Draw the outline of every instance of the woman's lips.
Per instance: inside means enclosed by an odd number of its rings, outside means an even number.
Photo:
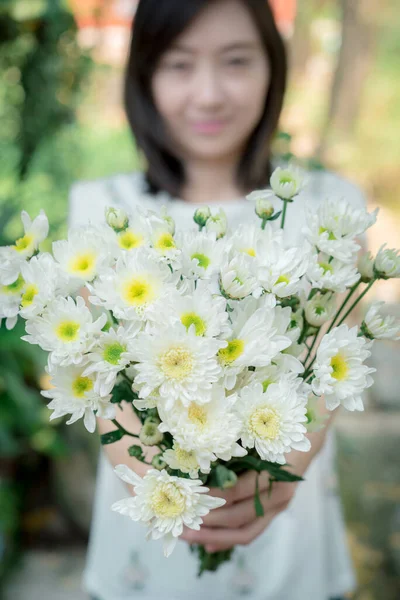
[[[197,121],[192,123],[192,128],[196,133],[205,134],[214,134],[218,133],[226,126],[227,122],[226,120],[208,120],[206,121]]]

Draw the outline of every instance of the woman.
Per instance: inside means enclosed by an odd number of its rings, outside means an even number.
[[[268,186],[270,171],[270,144],[281,112],[286,80],[285,50],[266,0],[141,0],[136,15],[126,81],[126,110],[135,139],[147,159],[146,175],[121,175],[102,181],[77,184],[73,189],[71,199],[71,224],[88,220],[102,220],[105,205],[115,204],[131,209],[135,204],[154,209],[164,204],[179,226],[189,225],[195,208],[202,203],[223,206],[232,227],[254,216],[243,198],[251,190]],[[165,560],[158,545],[145,542],[145,529],[111,512],[111,503],[126,496],[126,490],[113,473],[111,464],[126,463],[143,476],[146,466],[129,457],[125,439],[108,447],[101,459],[89,555],[85,578],[87,590],[99,600],[174,600],[207,597],[213,600],[232,598],[245,594],[255,600],[325,600],[340,596],[354,587],[354,580],[344,538],[344,529],[332,476],[332,439],[324,432],[311,434],[313,451],[303,454],[292,451],[289,461],[297,473],[305,473],[306,481],[298,486],[283,484],[276,485],[270,498],[267,492],[267,479],[261,485],[265,516],[256,519],[251,498],[254,492],[254,475],[250,473],[240,478],[236,487],[225,494],[216,489],[211,493],[227,497],[227,505],[207,516],[201,532],[185,532],[171,557]],[[196,557],[190,553],[189,543],[204,543],[210,552],[238,545],[233,561],[215,573],[196,579]],[[336,194],[358,204],[363,202],[357,188],[327,172],[311,176],[308,197],[317,202],[321,195]],[[300,197],[290,208],[286,234],[295,242],[304,221],[304,201]],[[138,423],[131,410],[123,410],[117,418],[130,431],[138,431]],[[99,421],[100,433],[111,431],[113,424]]]

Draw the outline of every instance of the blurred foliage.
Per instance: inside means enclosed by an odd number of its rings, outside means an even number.
[[[42,206],[46,209],[53,227],[59,227],[65,219],[65,199],[69,186],[75,178],[79,162],[79,156],[76,151],[76,130],[74,116],[79,100],[80,85],[90,66],[90,60],[83,55],[76,42],[76,25],[65,3],[60,0],[0,0],[0,117],[2,124],[0,131],[0,245],[8,244],[20,234],[19,213],[23,207],[34,217]],[[44,373],[45,354],[36,348],[20,340],[24,326],[20,322],[16,329],[10,332],[2,325],[0,331],[0,579],[13,558],[17,543],[26,484],[18,475],[20,465],[33,455],[57,457],[66,453],[66,447],[57,428],[49,424],[48,412],[38,390],[40,376]]]

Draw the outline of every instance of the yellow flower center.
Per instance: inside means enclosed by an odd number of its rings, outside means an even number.
[[[196,404],[197,403],[191,403],[188,409],[188,417],[191,422],[201,429],[205,427],[207,423],[207,413],[204,407]]]
[[[242,252],[246,253],[247,254],[252,257],[256,257],[256,252],[254,248],[250,247],[248,248],[242,248]]]
[[[319,264],[322,269],[323,269],[324,273],[324,274],[328,272],[332,273],[333,271],[333,267],[329,263],[321,262]]]
[[[34,237],[30,234],[28,234],[16,240],[14,247],[14,249],[18,252],[24,252],[31,249],[34,245]]]
[[[121,355],[126,351],[126,347],[118,342],[116,342],[108,345],[104,348],[103,359],[107,362],[113,365],[118,365],[121,359]]]
[[[254,436],[266,440],[273,440],[277,438],[280,432],[280,421],[279,414],[274,409],[267,407],[260,407],[255,410],[251,416],[249,422],[249,428]]]
[[[337,239],[333,232],[329,231],[328,240],[332,241]],[[320,226],[319,233],[321,235],[326,232],[328,232],[327,228],[321,227]]]
[[[163,232],[158,238],[154,245],[155,248],[163,252],[172,249],[176,248],[175,242],[173,237],[170,233],[166,232]]]
[[[125,250],[131,250],[139,247],[143,245],[144,241],[144,236],[140,234],[135,233],[131,230],[127,229],[118,235],[118,242],[120,247]]]
[[[338,354],[331,358],[331,366],[333,370],[331,374],[332,377],[339,381],[342,381],[346,379],[348,374],[349,368],[346,359],[342,354],[338,353]]]
[[[25,283],[25,282],[21,274],[20,274],[17,279],[16,281],[9,285],[5,286],[1,286],[1,292],[6,295],[14,295],[18,294],[23,290]]]
[[[31,305],[35,297],[38,293],[39,291],[36,285],[32,284],[31,284],[27,286],[26,287],[21,299],[21,306],[22,308],[26,308]]]
[[[85,394],[93,389],[93,380],[88,377],[84,377],[80,376],[75,379],[72,384],[72,390],[75,397],[80,398],[84,398]]]
[[[187,451],[181,448],[176,444],[174,444],[174,450],[176,459],[180,465],[187,469],[194,469],[198,468],[198,464],[195,455],[193,451]]]
[[[283,274],[277,279],[276,284],[282,283],[289,284],[290,282],[290,280],[288,276],[289,275]]]
[[[122,298],[125,300],[127,304],[138,307],[151,303],[155,298],[155,290],[153,285],[143,276],[137,276],[125,282],[122,289]]]
[[[89,279],[93,278],[96,262],[96,255],[92,252],[85,252],[76,255],[70,260],[69,265],[69,271],[70,273],[86,279]]]
[[[210,264],[210,259],[205,255],[200,253],[196,253],[191,256],[192,261],[194,259],[198,260],[198,265],[202,268],[207,269],[207,268]]]
[[[240,339],[234,339],[229,341],[227,347],[219,350],[218,355],[221,362],[227,365],[232,363],[235,361],[243,354],[245,346],[245,342]]]
[[[184,313],[181,317],[181,321],[188,331],[191,325],[195,325],[195,331],[197,336],[203,336],[206,331],[206,324],[200,316],[195,313]]]
[[[164,482],[158,484],[151,495],[150,505],[156,517],[162,519],[173,518],[177,517],[183,513],[185,509],[185,498],[181,492],[174,483],[168,483]]]
[[[271,379],[267,379],[262,382],[263,390],[264,394],[265,393],[267,389],[272,382],[272,380]]]
[[[56,329],[56,334],[62,341],[67,343],[75,341],[79,337],[80,325],[77,321],[61,321],[58,325]]]
[[[165,376],[169,379],[180,381],[184,380],[191,374],[194,364],[193,354],[184,346],[173,346],[160,356],[160,367]]]

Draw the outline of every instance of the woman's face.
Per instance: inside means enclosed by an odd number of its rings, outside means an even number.
[[[220,0],[210,4],[176,40],[172,47],[162,56],[152,80],[152,91],[155,104],[180,155],[183,159],[222,160],[231,157],[239,158],[250,136],[262,116],[269,84],[269,64],[259,33],[248,10],[240,0]]]

